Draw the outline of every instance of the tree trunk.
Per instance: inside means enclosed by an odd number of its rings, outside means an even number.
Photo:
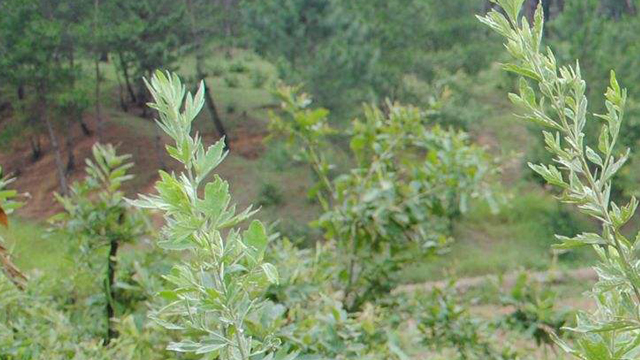
[[[137,100],[137,104],[142,110],[141,117],[149,119],[153,119],[153,114],[150,109],[147,105],[149,97],[148,91],[145,85],[142,84],[142,82],[139,82]],[[147,78],[151,78],[152,71],[150,70],[148,73]]]
[[[67,181],[59,145],[56,135],[49,117],[46,112],[47,103],[44,94],[45,86],[41,84],[38,90],[39,108],[40,119],[44,121],[47,129],[52,147],[54,151],[54,158],[59,181],[60,189],[62,195],[67,195],[68,191]]]
[[[225,150],[230,150],[229,140],[227,134],[226,130],[221,120],[215,103],[210,89],[208,86],[204,77],[202,77],[205,87],[205,102],[209,111],[212,120],[220,137],[224,137],[225,145]]]
[[[117,253],[119,245],[118,241],[113,238],[110,242],[108,263],[107,270],[106,296],[107,296],[106,309],[107,332],[106,337],[105,345],[109,344],[111,340],[117,336],[117,332],[113,329],[112,320],[115,315],[114,305],[115,299],[114,283],[115,281],[115,271],[117,263]]]
[[[132,103],[138,103],[137,98],[135,94],[135,92],[131,83],[127,65],[121,52],[118,53],[119,57],[121,69],[125,80],[126,87],[130,96],[130,99]]]
[[[31,153],[32,161],[35,162],[41,158],[42,152],[40,141],[40,137],[38,136],[35,137],[38,140],[34,140],[34,135],[30,137],[31,150],[32,154]]]
[[[225,139],[225,149],[226,151],[230,150],[229,141],[226,130],[220,116],[210,88],[209,87],[206,81],[206,73],[203,69],[202,64],[202,56],[198,53],[196,56],[196,76],[203,81],[205,89],[205,102],[209,112],[210,116],[219,135]],[[202,42],[196,27],[195,11],[194,11],[192,2],[189,0],[187,3],[187,7],[191,20],[191,30],[197,46],[197,51],[202,48]]]
[[[94,63],[95,69],[96,84],[95,85],[95,104],[96,126],[96,130],[98,142],[102,142],[103,136],[103,126],[101,110],[101,89],[100,82],[101,84],[100,66],[99,61],[98,54],[95,54],[96,58]]]
[[[73,138],[72,131],[68,130],[69,131],[65,131],[65,146],[67,153],[67,155],[66,174],[70,174],[75,168],[75,158],[73,148]]]
[[[625,0],[626,13],[632,16],[636,16],[637,14],[637,9],[634,0]]]
[[[87,137],[91,136],[92,135],[92,131],[84,121],[82,118],[82,115],[80,115],[79,120],[80,127],[83,134],[84,135]]]
[[[44,114],[44,118],[48,131],[52,147],[54,151],[55,162],[59,180],[60,189],[62,194],[65,195],[67,194],[67,182],[58,142],[51,123],[47,116]]]
[[[25,93],[24,86],[25,85],[21,84],[19,86],[18,84],[17,92],[18,100],[23,101],[25,97]]]
[[[121,79],[120,74],[116,65],[114,61],[113,64],[115,70],[116,78],[118,85],[118,92],[120,105],[121,109],[125,112],[128,112],[128,106],[124,97],[123,90],[122,80]]]
[[[230,0],[223,0],[225,16],[223,18],[224,29],[226,37],[233,40],[232,26],[232,22],[230,14],[232,5]]]

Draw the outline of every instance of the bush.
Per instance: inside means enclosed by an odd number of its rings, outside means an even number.
[[[244,62],[238,61],[234,62],[229,66],[229,71],[235,73],[240,73],[238,74],[244,73],[248,71],[248,67],[247,66]]]
[[[330,170],[333,166],[328,162],[325,149],[331,148],[326,137],[335,131],[328,126],[328,110],[308,108],[311,101],[306,94],[299,94],[297,88],[281,87],[277,94],[282,102],[283,116],[272,114],[270,127],[275,134],[280,134],[287,138],[293,153],[311,165],[320,180],[309,192],[318,198],[324,213],[316,223],[325,231],[325,238],[336,241],[341,259],[340,279],[344,286],[346,309],[356,311],[364,304],[392,290],[397,280],[393,278],[402,264],[426,252],[437,252],[448,243],[450,223],[458,214],[466,211],[471,197],[483,198],[495,204],[490,182],[497,169],[483,150],[469,142],[467,134],[438,127],[427,128],[424,112],[417,108],[387,103],[387,113],[375,107],[365,107],[363,120],[354,120],[351,132],[350,146],[356,161],[356,168],[333,179]]]
[[[262,88],[269,79],[268,75],[267,75],[262,71],[258,69],[257,69],[252,72],[251,73],[251,80],[254,87],[255,88]]]
[[[258,200],[257,204],[261,206],[277,206],[283,203],[283,198],[282,193],[279,187],[271,183],[266,182],[261,184],[258,196]]]
[[[214,63],[211,67],[211,72],[213,76],[217,77],[221,77],[226,71],[226,69],[224,65],[220,63]]]
[[[230,88],[238,88],[240,84],[240,81],[238,77],[234,75],[227,75],[224,77],[224,81],[226,85]]]

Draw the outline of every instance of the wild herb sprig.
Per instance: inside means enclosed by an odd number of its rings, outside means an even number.
[[[278,281],[277,268],[263,260],[268,241],[266,230],[261,222],[254,220],[245,231],[241,232],[237,225],[251,217],[256,212],[250,207],[238,214],[231,200],[228,183],[215,174],[212,182],[206,182],[213,170],[225,159],[224,139],[205,149],[199,135],[191,136],[192,124],[204,104],[204,88],[202,83],[194,97],[187,91],[176,74],[157,72],[147,83],[154,100],[148,105],[159,112],[158,126],[176,143],[167,146],[168,153],[183,165],[183,171],[177,174],[160,171],[160,179],[156,184],[157,195],[140,195],[140,199],[132,202],[138,207],[163,211],[166,223],[161,232],[160,246],[168,250],[186,251],[189,255],[164,278],[174,286],[160,293],[169,303],[153,316],[165,328],[180,331],[183,340],[169,344],[168,348],[178,352],[187,352],[224,360],[283,359],[285,354],[274,355],[279,343],[269,330],[268,325],[260,323],[264,292],[269,285]]]
[[[574,66],[559,66],[553,53],[549,48],[543,53],[541,47],[544,28],[543,8],[538,7],[533,24],[519,17],[523,0],[496,0],[506,15],[494,10],[479,19],[507,39],[505,46],[514,60],[503,68],[521,76],[519,94],[509,94],[511,101],[524,110],[523,118],[538,124],[547,129],[543,132],[548,151],[554,155],[554,164],[529,165],[550,184],[562,189],[561,201],[576,205],[580,211],[598,220],[601,224],[601,234],[584,233],[572,238],[557,236],[561,243],[557,247],[565,249],[591,245],[601,260],[595,267],[600,279],[591,292],[598,305],[594,313],[580,312],[577,319],[577,326],[571,329],[580,335],[572,347],[556,338],[557,343],[565,350],[578,358],[588,360],[621,359],[637,359],[640,355],[640,276],[637,252],[640,242],[624,236],[621,229],[633,216],[639,203],[633,197],[627,205],[620,206],[611,200],[612,179],[629,157],[629,149],[619,152],[616,148],[624,115],[627,92],[621,88],[613,71],[605,97],[606,113],[592,117],[587,113],[586,82],[582,79],[579,63]],[[587,121],[601,120],[602,128],[595,148],[588,144],[585,128]],[[537,84],[537,92],[531,85]]]

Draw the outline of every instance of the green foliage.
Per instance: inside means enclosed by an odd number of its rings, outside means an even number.
[[[20,288],[13,286],[4,278],[0,278],[0,306],[3,310],[0,316],[0,358],[21,360],[46,359],[62,360],[72,358],[81,360],[122,358],[134,360],[151,359],[169,359],[158,345],[169,340],[162,333],[144,321],[145,303],[149,298],[148,294],[157,292],[158,282],[139,268],[135,271],[137,282],[120,273],[116,282],[109,278],[108,267],[115,271],[115,254],[106,254],[102,249],[116,242],[132,241],[141,235],[141,218],[128,209],[119,190],[122,183],[130,178],[126,173],[130,165],[126,163],[128,156],[117,156],[112,146],[94,145],[94,160],[87,160],[87,177],[73,186],[71,196],[58,198],[66,211],[54,217],[54,222],[73,244],[68,246],[73,263],[68,277],[64,277],[63,266],[44,275],[34,271],[27,284],[21,284]],[[117,309],[119,314],[112,313],[107,328],[115,334],[119,333],[121,337],[106,344],[102,338],[105,334],[103,316],[99,309],[106,304]],[[147,294],[125,301],[110,290],[128,288],[132,294],[134,285],[145,288]],[[3,190],[1,206],[9,213],[21,205],[15,199],[16,191]],[[102,294],[97,294],[101,286],[94,280],[100,277],[100,273],[105,273]],[[0,184],[1,189],[10,182],[3,180]],[[66,260],[60,256],[56,259],[59,264]],[[0,257],[3,249],[0,242]],[[104,255],[106,262],[99,258]]]
[[[340,279],[345,285],[345,297],[348,310],[358,309],[365,303],[390,290],[394,283],[393,276],[401,264],[418,255],[437,250],[448,242],[448,226],[459,213],[465,212],[472,197],[482,197],[494,203],[490,182],[497,169],[483,149],[470,144],[466,133],[436,127],[428,128],[425,114],[417,108],[388,103],[388,114],[375,107],[365,107],[364,121],[356,120],[351,131],[350,147],[358,164],[349,172],[331,180],[330,165],[324,150],[330,146],[327,136],[335,131],[328,126],[328,110],[309,108],[311,101],[307,94],[298,94],[297,88],[282,87],[277,94],[282,102],[283,116],[271,115],[271,130],[287,137],[290,145],[302,159],[312,166],[320,180],[310,192],[319,198],[325,212],[317,222],[325,231],[325,238],[336,240],[344,267],[340,272]]]
[[[62,313],[58,311],[53,303],[37,292],[30,290],[39,288],[33,284],[39,282],[38,278],[32,279],[27,293],[20,291],[7,282],[4,278],[0,278],[0,289],[3,295],[0,299],[0,305],[3,310],[0,316],[0,357],[11,359],[67,359],[69,354],[74,354],[80,359],[88,359],[85,354],[96,354],[103,346],[97,342],[84,341],[83,336],[78,332],[74,331],[69,319]]]
[[[412,299],[408,306],[416,306],[413,310],[420,332],[424,335],[422,342],[430,348],[437,351],[446,348],[455,348],[457,355],[456,359],[489,359],[496,360],[519,359],[518,354],[507,344],[498,342],[492,335],[497,332],[497,325],[471,316],[467,307],[463,306],[457,299],[458,295],[450,286],[443,289],[436,288],[428,294],[416,295],[417,299]]]
[[[348,107],[363,100],[373,101],[377,83],[383,80],[376,63],[380,55],[379,51],[369,40],[369,26],[360,15],[353,11],[341,1],[331,0],[287,0],[283,2],[254,1],[244,3],[243,10],[247,34],[253,48],[279,67],[280,77],[290,82],[305,82],[314,96],[331,108]]]
[[[168,153],[185,167],[179,175],[160,172],[161,180],[156,183],[157,195],[140,195],[140,199],[132,202],[139,207],[164,211],[165,222],[158,245],[167,250],[187,250],[191,255],[174,267],[166,279],[172,286],[159,294],[170,302],[153,316],[166,329],[180,331],[181,341],[170,343],[169,350],[192,353],[225,359],[271,359],[278,347],[278,341],[264,324],[259,321],[264,308],[263,294],[269,284],[278,282],[278,272],[274,266],[263,261],[269,239],[263,224],[255,219],[243,233],[236,226],[256,213],[249,208],[237,214],[230,198],[228,183],[215,175],[213,182],[204,182],[225,157],[223,140],[205,149],[199,136],[191,137],[192,123],[204,104],[204,88],[202,83],[195,96],[185,93],[185,88],[176,75],[157,72],[147,85],[155,101],[149,105],[159,113],[158,125],[176,143],[167,147]],[[284,359],[284,354],[278,353],[277,359]]]
[[[538,346],[543,345],[553,345],[553,334],[562,335],[562,327],[568,324],[568,312],[556,310],[555,304],[558,299],[557,294],[552,290],[539,283],[533,283],[526,272],[520,272],[512,289],[502,296],[501,301],[507,306],[515,307],[515,311],[510,314],[506,317],[505,322],[510,326],[526,333],[533,338],[534,338]]]
[[[45,11],[46,5],[34,0],[18,1],[3,1],[0,5],[0,10],[3,14],[0,24],[0,29],[4,35],[0,41],[1,54],[0,59],[0,78],[3,84],[9,84],[12,88],[11,100],[15,100],[14,108],[19,117],[24,119],[27,126],[38,129],[42,127],[42,113],[46,102],[51,100],[57,92],[69,91],[68,87],[76,69],[67,62],[69,55],[64,42],[68,30],[61,19],[48,17]],[[57,11],[63,4],[51,5],[50,11]]]
[[[510,94],[511,100],[525,111],[524,118],[545,127],[544,136],[548,149],[554,156],[554,162],[559,165],[529,165],[550,184],[562,189],[561,200],[578,206],[580,211],[598,220],[603,228],[601,233],[583,233],[572,238],[557,236],[561,243],[557,247],[565,249],[591,245],[601,260],[596,267],[600,280],[593,288],[592,295],[598,307],[593,313],[580,312],[577,318],[577,326],[570,329],[579,335],[572,347],[556,338],[557,343],[567,352],[581,359],[636,359],[640,350],[637,344],[638,328],[636,324],[637,308],[640,303],[639,276],[636,257],[637,241],[628,240],[620,230],[632,218],[637,206],[637,200],[633,197],[627,206],[619,206],[610,199],[612,179],[628,158],[629,150],[619,153],[616,148],[624,115],[627,91],[621,88],[613,71],[605,97],[606,113],[595,117],[602,121],[602,130],[594,149],[586,142],[585,127],[589,118],[587,111],[586,82],[582,79],[580,65],[559,67],[552,51],[541,53],[541,47],[544,20],[541,8],[536,12],[534,23],[530,25],[526,20],[519,21],[518,16],[522,0],[498,0],[508,17],[495,10],[479,20],[507,38],[506,46],[514,61],[504,68],[521,76],[519,95]],[[538,93],[531,87],[530,82],[538,84]]]
[[[136,93],[137,100],[142,106],[146,97],[146,91],[141,80],[143,76],[150,76],[155,69],[171,67],[177,59],[177,51],[181,45],[181,39],[185,38],[188,31],[187,24],[185,3],[168,0],[143,0],[139,1],[119,0],[107,1],[98,9],[105,37],[106,51],[112,51],[117,57],[118,68],[127,82],[133,80],[137,86]]]
[[[246,2],[244,9],[248,37],[254,49],[279,66],[282,78],[289,82],[304,82],[307,90],[325,106],[335,111],[352,109],[361,101],[378,102],[387,97],[397,100],[407,101],[411,92],[407,85],[407,77],[415,77],[428,83],[440,72],[454,73],[461,70],[474,74],[487,65],[496,48],[486,44],[487,33],[473,20],[472,15],[482,11],[483,1],[446,2],[430,0],[385,1],[377,0],[354,2],[339,0],[288,0],[283,3],[263,2]]]
[[[258,205],[263,206],[273,206],[280,205],[283,201],[283,197],[282,192],[279,187],[272,183],[268,182],[262,184],[259,191],[258,200]]]
[[[567,1],[564,12],[549,24],[550,42],[556,47],[558,60],[564,62],[579,58],[583,75],[589,85],[586,94],[593,111],[601,112],[606,111],[605,104],[599,100],[609,83],[609,70],[613,68],[618,76],[630,84],[634,84],[640,82],[640,75],[637,70],[640,65],[640,50],[637,30],[640,25],[640,18],[626,14],[623,10],[626,6],[624,1]],[[636,87],[630,87],[626,107],[627,120],[621,124],[620,143],[625,146],[635,147],[640,139],[640,124],[637,119],[640,112],[637,100],[640,94]],[[620,171],[619,179],[613,186],[613,196],[617,199],[619,195],[637,195],[636,183],[638,179],[636,172],[628,171],[638,159],[636,154],[630,156],[630,166]],[[588,132],[595,133],[595,129],[587,126]]]
[[[4,278],[0,278],[0,289],[3,295],[0,299],[0,306],[3,310],[0,314],[0,357],[4,359],[21,360],[65,360],[69,359],[92,360],[126,359],[131,360],[165,360],[176,359],[158,346],[169,340],[159,327],[144,322],[142,318],[129,315],[116,321],[114,326],[120,337],[114,340],[106,347],[101,338],[92,337],[99,320],[86,313],[70,311],[67,299],[59,299],[51,295],[51,289],[55,288],[62,293],[66,291],[66,296],[80,285],[75,283],[72,288],[59,289],[62,284],[50,277],[35,273],[30,279],[29,284],[25,291],[20,291]]]
[[[357,313],[347,311],[343,302],[341,292],[333,285],[336,274],[340,269],[336,256],[336,249],[333,243],[325,244],[317,243],[315,248],[305,249],[298,248],[286,239],[274,243],[273,260],[281,271],[281,282],[270,289],[269,297],[275,301],[273,309],[287,314],[279,334],[283,342],[282,347],[299,353],[299,359],[403,359],[407,357],[400,349],[395,339],[393,325],[386,309],[369,304]]]
[[[231,88],[235,88],[239,87],[240,83],[239,77],[233,74],[229,74],[229,75],[224,76],[224,81],[227,87]]]
[[[10,190],[6,187],[15,181],[15,178],[6,176],[3,172],[1,165],[0,168],[0,207],[5,215],[9,215],[24,205],[21,201],[17,200],[17,198],[19,195],[16,190]]]
[[[259,69],[255,69],[255,70],[251,72],[251,79],[252,83],[255,88],[262,88],[269,79],[269,76]]]
[[[232,114],[236,113],[237,109],[237,105],[234,103],[230,103],[226,106],[225,110],[227,114]]]
[[[211,74],[216,77],[220,77],[227,71],[226,67],[222,64],[218,63],[215,63],[215,64],[211,66]]]
[[[145,230],[144,218],[130,210],[124,199],[124,194],[121,190],[122,184],[133,177],[126,172],[134,165],[128,162],[129,155],[117,155],[114,146],[95,144],[92,149],[93,158],[86,161],[86,178],[81,182],[77,182],[72,185],[68,196],[55,195],[64,210],[50,219],[53,225],[68,238],[75,240],[69,246],[70,256],[77,256],[76,269],[72,278],[76,282],[82,282],[82,279],[100,279],[102,274],[103,299],[98,300],[106,306],[106,341],[109,342],[115,335],[111,322],[118,303],[114,290],[118,248],[123,244],[133,242],[144,234]],[[102,256],[107,261],[99,261]]]
[[[140,219],[136,216],[128,216],[130,211],[124,199],[124,194],[121,189],[123,183],[133,178],[126,172],[133,167],[133,163],[129,163],[130,155],[117,155],[115,148],[111,145],[95,144],[92,148],[93,160],[87,158],[86,165],[86,178],[81,182],[77,182],[72,185],[69,196],[64,197],[56,194],[57,201],[63,206],[64,212],[54,216],[51,220],[60,230],[74,236],[82,248],[87,249],[82,253],[87,253],[109,244],[114,239],[123,243],[132,241],[140,235],[141,225]]]
[[[230,72],[242,74],[243,73],[248,72],[249,69],[245,63],[241,61],[235,61],[231,65],[230,64],[228,69]]]

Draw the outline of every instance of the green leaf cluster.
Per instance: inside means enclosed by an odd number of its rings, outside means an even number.
[[[168,250],[185,250],[189,254],[164,278],[172,285],[159,294],[169,303],[153,315],[157,322],[168,329],[180,332],[181,340],[168,345],[169,350],[198,354],[211,358],[244,360],[249,359],[284,359],[286,354],[277,352],[279,340],[258,321],[264,307],[264,293],[269,285],[278,282],[277,268],[263,260],[269,239],[263,223],[254,220],[244,232],[237,227],[256,212],[249,208],[239,213],[231,202],[228,183],[217,176],[207,182],[212,172],[223,160],[227,153],[223,151],[224,139],[205,149],[198,134],[191,136],[192,123],[204,104],[204,87],[202,83],[196,95],[189,94],[176,74],[157,72],[147,83],[153,99],[149,106],[158,111],[159,117],[157,124],[175,143],[166,147],[169,154],[183,165],[184,170],[178,174],[161,172],[155,195],[140,195],[140,199],[130,202],[137,207],[162,211],[165,218],[158,245]]]
[[[297,87],[282,86],[277,93],[282,102],[282,114],[271,114],[271,132],[285,137],[290,147],[312,166],[320,181],[310,190],[319,200],[325,213],[315,223],[325,230],[325,238],[336,241],[338,248],[337,260],[344,265],[339,277],[345,288],[345,300],[348,309],[354,310],[394,287],[394,273],[405,262],[412,258],[439,250],[448,243],[449,225],[459,213],[466,211],[471,198],[484,198],[495,205],[492,181],[498,170],[490,156],[480,147],[471,144],[466,133],[429,125],[425,112],[417,108],[388,102],[386,112],[374,106],[364,106],[364,119],[354,121],[351,131],[350,147],[356,160],[356,166],[346,173],[333,177],[326,149],[331,146],[328,136],[336,131],[328,126],[328,110],[310,108],[311,101],[308,95],[300,93]]]
[[[588,111],[585,82],[578,62],[575,66],[559,66],[551,49],[541,50],[544,23],[543,9],[539,7],[532,24],[518,16],[522,0],[497,0],[508,16],[496,11],[478,19],[506,38],[505,45],[513,60],[504,68],[521,76],[519,94],[510,94],[510,99],[524,110],[524,118],[545,127],[544,136],[548,151],[553,155],[555,164],[529,165],[548,182],[562,190],[560,200],[577,206],[580,211],[601,223],[601,234],[582,234],[573,238],[559,237],[562,249],[591,245],[601,260],[595,267],[600,279],[591,292],[598,305],[594,312],[578,314],[578,325],[571,329],[579,335],[573,347],[556,338],[557,343],[567,352],[581,359],[636,359],[640,351],[640,329],[637,325],[637,316],[640,303],[640,280],[637,257],[638,241],[626,238],[621,229],[631,219],[637,208],[637,200],[633,197],[626,206],[617,205],[611,198],[612,181],[629,157],[629,150],[619,151],[616,146],[619,141],[621,125],[624,119],[627,91],[621,88],[613,71],[605,97],[605,113],[591,117]],[[596,146],[588,143],[585,124],[590,121],[600,121],[601,130]]]

